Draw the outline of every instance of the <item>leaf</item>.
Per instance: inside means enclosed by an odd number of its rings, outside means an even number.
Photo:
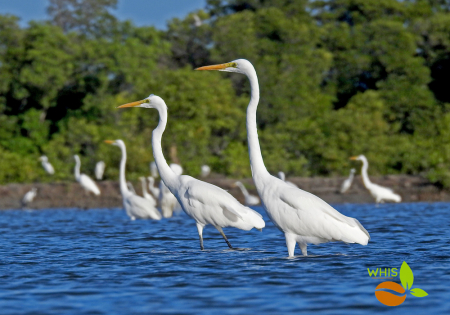
[[[400,269],[400,279],[403,287],[407,290],[408,290],[412,287],[414,279],[414,276],[412,271],[408,264],[404,261]]]
[[[428,295],[429,294],[425,291],[419,288],[415,288],[415,289],[410,290],[410,292],[413,296],[418,297],[424,297]]]

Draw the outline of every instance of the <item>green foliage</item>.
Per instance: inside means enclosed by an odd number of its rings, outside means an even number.
[[[137,27],[129,21],[120,22],[109,12],[118,2],[114,0],[51,0],[49,8],[50,22],[31,22],[27,28],[20,28],[14,16],[0,16],[0,183],[61,180],[72,179],[73,154],[81,154],[83,172],[91,174],[98,159],[106,161],[106,178],[117,178],[120,154],[117,148],[103,144],[104,139],[124,139],[130,156],[127,170],[131,180],[148,173],[148,163],[153,160],[151,152],[151,132],[158,122],[156,111],[140,109],[116,110],[116,106],[154,93],[164,98],[169,108],[168,126],[163,138],[163,150],[169,162],[180,162],[188,174],[198,175],[202,164],[209,164],[215,172],[233,176],[250,176],[250,171],[246,143],[245,110],[249,97],[249,84],[243,75],[192,71],[194,67],[245,58],[253,62],[258,74],[262,94],[258,110],[259,136],[266,166],[273,174],[281,170],[290,175],[327,175],[348,174],[350,155],[365,154],[371,163],[371,174],[401,173],[422,174],[444,186],[450,186],[450,97],[448,92],[448,74],[450,70],[450,11],[446,1],[346,0],[315,1],[301,0],[209,0],[206,9],[169,22],[167,32],[150,27]],[[46,176],[38,162],[40,154],[46,154],[57,171],[53,177]]]

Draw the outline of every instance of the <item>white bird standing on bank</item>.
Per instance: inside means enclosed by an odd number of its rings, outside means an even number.
[[[126,161],[127,157],[126,150],[126,146],[122,140],[104,140],[105,143],[117,146],[121,149],[122,156],[120,164],[120,169],[119,180],[120,190],[123,200],[123,205],[125,210],[127,214],[132,220],[139,219],[150,219],[159,220],[161,219],[161,215],[155,206],[155,203],[145,199],[144,198],[133,193],[128,189],[125,174]]]
[[[85,190],[85,191],[94,193],[96,196],[100,195],[100,191],[98,187],[94,181],[88,176],[85,174],[80,174],[80,170],[81,164],[80,159],[78,155],[74,155],[74,157],[76,164],[74,169],[74,173],[76,181],[80,183],[80,184]]]
[[[162,180],[160,183],[159,189],[160,193],[158,199],[161,209],[164,218],[168,218],[172,217],[175,209],[180,206],[176,198]],[[175,163],[171,163],[170,167],[174,173],[178,176],[182,175],[183,171],[182,167]]]
[[[245,205],[250,206],[254,205],[258,205],[260,203],[260,199],[256,196],[250,194],[245,187],[240,181],[238,181],[233,184],[238,187],[239,187],[244,196],[245,200]]]
[[[48,160],[47,156],[44,155],[39,158],[43,167],[47,174],[53,175],[55,171],[52,165]]]
[[[377,203],[383,203],[384,201],[401,202],[401,196],[395,193],[394,193],[392,189],[375,184],[371,182],[368,176],[368,168],[369,166],[367,158],[363,155],[355,156],[349,159],[354,160],[362,161],[362,167],[361,172],[363,180],[364,185],[370,193]]]
[[[102,180],[105,168],[105,163],[104,161],[100,161],[96,163],[95,172],[95,176],[97,180]]]
[[[315,195],[291,186],[270,174],[265,167],[261,153],[257,131],[256,115],[259,98],[259,89],[258,80],[255,69],[249,61],[241,59],[224,64],[202,67],[195,70],[215,70],[240,73],[246,75],[250,81],[251,97],[247,110],[247,130],[250,161],[253,179],[265,210],[275,225],[284,233],[289,256],[293,257],[297,241],[302,251],[303,255],[307,255],[307,243],[318,244],[333,241],[342,241],[346,243],[358,243],[366,246],[370,238],[369,234],[356,219],[343,215]]]
[[[348,178],[344,180],[344,181],[341,186],[340,193],[343,194],[349,190],[352,184],[354,178],[355,170],[353,167],[350,171],[350,174]]]
[[[209,166],[207,165],[202,165],[201,168],[201,176],[202,178],[206,177],[210,174],[211,170]]]
[[[150,172],[152,177],[154,178],[158,178],[159,176],[159,174],[157,166],[155,162],[153,160],[150,164]]]
[[[278,177],[283,181],[289,185],[293,187],[298,188],[298,186],[293,183],[289,181],[286,181],[285,178],[285,173],[281,171],[279,172],[278,173]]]
[[[37,188],[34,187],[24,195],[21,201],[22,208],[26,207],[33,201],[37,194]]]
[[[221,228],[230,226],[244,230],[250,230],[253,228],[261,229],[265,227],[265,223],[260,214],[253,210],[240,204],[237,200],[226,191],[214,185],[200,181],[190,176],[185,175],[177,176],[167,163],[164,157],[161,145],[161,139],[167,123],[167,107],[163,99],[155,95],[151,95],[143,100],[123,105],[118,107],[135,107],[154,108],[158,110],[159,116],[159,122],[152,134],[152,142],[153,154],[161,177],[165,184],[176,197],[185,213],[196,221],[200,242],[200,248],[204,250],[202,233],[205,225],[212,224],[221,234],[230,248],[232,247]]]
[[[156,202],[152,195],[148,193],[147,188],[145,177],[139,177],[140,180],[142,185],[142,190],[143,196],[145,199],[150,201],[153,202],[153,203],[156,208]]]
[[[159,188],[154,186],[155,181],[154,177],[150,176],[146,179],[148,179],[148,187],[153,196],[157,201],[159,198],[160,191]]]

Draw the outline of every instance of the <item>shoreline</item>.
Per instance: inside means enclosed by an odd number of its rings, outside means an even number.
[[[34,186],[39,190],[35,199],[27,208],[32,209],[59,208],[122,208],[122,201],[118,181],[107,180],[97,182],[102,193],[99,197],[85,193],[77,182],[55,183],[17,184],[0,185],[0,210],[13,209],[20,209],[22,196]],[[332,177],[328,178],[322,177],[292,177],[287,179],[303,189],[317,196],[331,204],[356,203],[374,203],[373,199],[362,183],[361,176],[355,176],[352,186],[347,193],[341,195],[338,191],[342,182],[347,177]],[[419,176],[403,175],[371,176],[372,182],[391,188],[402,196],[402,202],[425,202],[450,201],[450,190],[441,189],[424,178]],[[202,180],[218,186],[226,190],[243,203],[244,199],[239,189],[232,186],[236,179],[213,177]],[[252,179],[248,178],[240,180],[247,188],[251,194],[257,195]],[[139,182],[132,182],[138,194],[142,195],[141,186]]]

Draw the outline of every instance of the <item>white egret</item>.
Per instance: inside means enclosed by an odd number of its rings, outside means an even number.
[[[95,194],[96,195],[100,195],[100,191],[97,185],[96,184],[88,175],[84,174],[80,174],[80,168],[81,164],[80,159],[78,155],[74,155],[74,160],[75,158],[76,164],[74,169],[74,173],[76,181],[80,183],[80,185],[84,188],[86,192],[91,192]]]
[[[159,176],[159,174],[157,166],[155,162],[154,161],[150,163],[150,172],[152,177],[154,178],[158,178]]]
[[[105,166],[106,166],[104,161],[100,161],[96,163],[95,172],[95,176],[97,180],[102,180],[105,168]]]
[[[383,203],[384,201],[401,202],[402,199],[400,195],[394,193],[392,189],[375,184],[371,182],[368,176],[368,172],[367,171],[369,166],[367,158],[363,154],[358,156],[354,156],[349,159],[354,160],[362,161],[362,167],[361,172],[363,180],[364,185],[370,193],[377,203]]]
[[[245,187],[240,181],[238,181],[233,184],[238,187],[239,187],[244,196],[245,200],[245,205],[250,206],[254,205],[258,205],[260,203],[260,199],[256,196],[250,194]]]
[[[126,152],[126,147],[123,141],[119,139],[120,140],[105,140],[105,143],[113,145],[119,147],[121,150],[122,156],[120,164],[120,170],[119,179],[120,191],[122,196],[124,208],[127,214],[132,220],[139,219],[149,219],[160,220],[161,216],[160,212],[156,209],[154,201],[152,202],[142,197],[135,194],[128,189],[127,184],[125,177],[125,171],[127,155]]]
[[[307,243],[317,244],[332,241],[342,241],[346,243],[358,243],[366,246],[370,238],[369,234],[356,219],[343,215],[315,195],[291,186],[268,172],[264,164],[260,148],[257,131],[256,115],[259,98],[259,89],[258,80],[255,69],[249,61],[241,59],[224,64],[202,67],[195,70],[215,70],[240,73],[246,75],[250,81],[251,97],[247,110],[247,130],[250,161],[253,179],[264,208],[275,225],[284,233],[289,256],[293,257],[297,241],[302,251],[302,255],[307,256]]]
[[[341,186],[340,193],[343,194],[349,190],[352,184],[354,178],[355,170],[353,167],[350,171],[350,174],[348,178],[344,180],[344,181]]]
[[[230,248],[233,248],[225,235],[222,228],[230,226],[244,230],[250,230],[253,228],[261,229],[265,227],[265,223],[260,214],[253,210],[240,204],[237,200],[226,191],[216,186],[196,179],[190,176],[184,175],[177,176],[175,172],[168,165],[164,157],[161,145],[161,139],[167,123],[167,107],[163,99],[155,95],[151,95],[143,100],[123,105],[118,107],[133,107],[156,108],[159,114],[159,122],[152,134],[152,142],[153,154],[160,174],[162,179],[171,192],[175,195],[185,213],[196,221],[200,242],[200,248],[204,249],[202,236],[203,228],[208,224],[212,224],[221,234]]]
[[[175,209],[180,206],[176,198],[166,186],[163,181],[160,181],[159,191],[160,191],[158,198],[159,203],[162,211],[163,217],[168,218],[172,217]],[[174,173],[178,176],[182,175],[183,171],[182,167],[175,163],[171,163],[170,167]]]
[[[40,159],[42,165],[44,169],[48,174],[53,175],[55,171],[52,165],[48,160],[47,156],[44,155],[39,158],[39,161]]]
[[[151,176],[150,176],[148,177],[147,177],[149,184],[148,182],[148,187],[153,196],[157,199],[159,198],[160,191],[159,188],[154,186],[155,178]]]
[[[145,177],[139,177],[140,180],[142,185],[142,190],[143,196],[145,199],[150,201],[153,202],[153,203],[156,208],[156,202],[152,195],[148,193],[146,183]]]
[[[129,191],[136,195],[137,195],[137,194],[131,182],[129,181],[126,182],[127,186],[127,189],[128,187]]]
[[[201,168],[201,177],[203,177],[203,178],[208,176],[210,174],[211,170],[209,166],[207,165],[202,165]]]
[[[26,207],[33,201],[37,194],[37,188],[34,187],[24,195],[21,201],[22,208]]]
[[[289,185],[293,187],[297,188],[299,187],[295,184],[289,181],[285,180],[285,173],[281,171],[279,172],[278,173],[278,178],[279,178],[283,181]]]

